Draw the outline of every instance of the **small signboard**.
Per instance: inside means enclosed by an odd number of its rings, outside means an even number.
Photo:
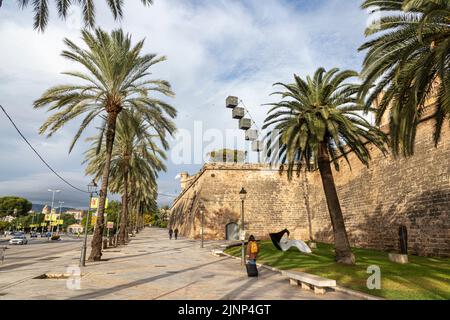
[[[99,198],[93,198],[91,199],[90,208],[93,209],[98,209],[99,205]],[[108,198],[106,198],[105,205],[105,209],[108,208]]]
[[[240,234],[240,240],[243,241],[246,239],[246,231],[241,231]]]
[[[109,229],[113,229],[114,227],[114,222],[109,222],[111,221],[107,222],[107,228]]]

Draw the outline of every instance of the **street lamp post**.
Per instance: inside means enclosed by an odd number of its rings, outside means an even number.
[[[243,265],[246,263],[245,258],[245,234],[244,215],[244,202],[246,198],[247,192],[242,186],[241,192],[240,190],[239,194],[241,201],[241,238],[242,242],[241,251],[241,265]]]
[[[118,212],[116,220],[115,234],[114,237],[114,246],[116,247],[118,246],[119,234],[120,229],[119,228],[120,224],[119,226],[121,215],[121,214],[122,213]]]
[[[34,215],[33,213],[32,220],[31,226],[32,225],[30,228],[30,234],[33,233],[33,229],[35,217],[35,213]]]
[[[18,225],[18,220],[17,218],[18,210],[19,209],[15,208],[14,207],[13,214],[15,218],[16,225],[15,227],[15,231],[17,231]]]
[[[48,189],[49,192],[52,192],[52,201],[50,215],[52,218],[52,213],[54,209],[54,203],[55,193],[58,193],[62,190],[56,190]],[[51,226],[51,222],[53,221],[50,221],[50,226],[51,228],[50,235],[53,236],[53,226]]]
[[[97,193],[97,185],[94,180],[92,182],[88,184],[88,191],[90,194],[89,205],[86,217],[86,220],[85,225],[83,246],[81,251],[80,262],[80,267],[84,267],[85,265],[86,256],[87,244],[88,229],[89,223],[89,217],[91,206],[91,201],[94,193]]]
[[[65,203],[61,201],[59,202],[60,206],[59,211],[59,216],[61,217],[62,204],[63,204]],[[57,234],[59,234],[59,227],[60,225],[58,220],[57,230]]]
[[[42,220],[41,225],[41,238],[43,233],[45,222],[45,214],[46,213],[42,212],[41,213],[44,217]],[[47,207],[47,204],[46,205]]]

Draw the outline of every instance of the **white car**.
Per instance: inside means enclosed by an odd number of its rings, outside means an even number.
[[[9,244],[14,245],[24,245],[28,243],[27,239],[25,235],[17,235],[15,236],[9,240]]]

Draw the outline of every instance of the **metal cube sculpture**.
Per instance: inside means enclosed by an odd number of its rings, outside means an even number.
[[[250,129],[245,132],[245,140],[250,141],[252,141],[257,140],[258,136],[258,131],[253,129]]]
[[[252,142],[252,151],[257,152],[258,152],[262,151],[263,147],[263,145],[261,141],[257,140],[253,141]]]
[[[239,104],[238,97],[232,96],[230,96],[226,98],[226,107],[229,108],[234,109]]]
[[[242,118],[241,120],[240,118],[239,125],[239,129],[243,130],[247,130],[251,128],[252,122],[251,124],[251,119],[246,118]]]
[[[232,110],[232,118],[235,119],[242,119],[245,115],[245,110],[244,108],[236,107]]]

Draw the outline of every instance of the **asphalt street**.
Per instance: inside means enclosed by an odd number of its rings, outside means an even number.
[[[11,286],[36,275],[42,269],[44,273],[56,260],[67,259],[67,255],[69,254],[76,259],[76,250],[81,250],[82,239],[80,239],[64,236],[58,241],[50,241],[45,238],[34,238],[30,239],[28,235],[28,244],[24,245],[9,245],[7,241],[0,242],[0,251],[7,247],[4,251],[4,259],[2,264],[0,259],[0,290],[6,289]]]

